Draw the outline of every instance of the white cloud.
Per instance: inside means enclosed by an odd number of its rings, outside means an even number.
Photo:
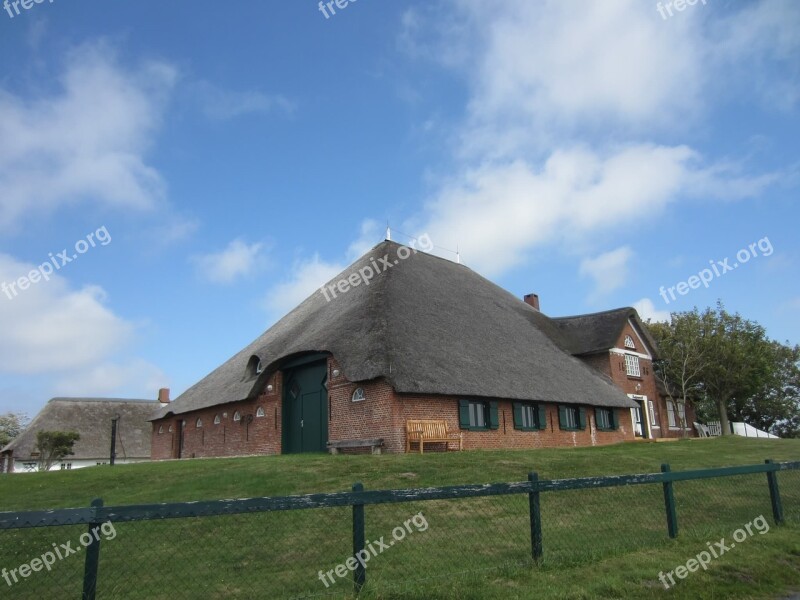
[[[632,0],[619,0],[575,6],[561,1],[498,0],[490,9],[480,0],[445,0],[439,4],[440,13],[422,10],[404,13],[399,43],[413,55],[427,54],[449,68],[457,67],[467,80],[468,95],[463,121],[455,134],[457,159],[428,200],[423,214],[411,220],[443,247],[460,247],[466,264],[492,276],[524,263],[535,249],[548,245],[570,248],[592,245],[598,233],[655,224],[670,204],[700,199],[735,200],[756,197],[780,178],[774,173],[752,175],[736,161],[704,156],[688,145],[659,141],[690,133],[720,98],[709,96],[721,75],[714,69],[745,48],[744,36],[731,33],[735,28],[729,25],[713,35],[709,33],[710,9],[701,6],[664,22],[653,4]],[[795,34],[783,27],[785,41],[773,45],[766,34],[780,19],[771,18],[759,41],[774,51],[760,50],[759,56],[793,56]],[[734,10],[731,19],[744,24],[747,12]],[[436,28],[438,46],[421,38]],[[783,2],[784,17],[796,13]]]
[[[213,283],[224,284],[230,284],[240,278],[250,276],[263,267],[265,260],[262,252],[263,244],[259,243],[247,244],[241,239],[235,239],[222,251],[194,257],[192,259],[196,266],[198,274],[201,278]]]
[[[633,304],[633,308],[635,308],[639,314],[640,318],[644,321],[649,320],[663,322],[669,322],[671,318],[670,312],[667,310],[657,310],[650,298],[643,298]]]
[[[156,399],[158,390],[162,387],[169,387],[168,379],[161,369],[142,359],[134,359],[123,364],[103,363],[66,376],[58,380],[55,385],[55,390],[58,395],[87,397],[140,397],[144,399]]]
[[[293,309],[344,269],[347,265],[334,262],[326,262],[322,260],[316,254],[310,259],[295,263],[292,273],[289,279],[277,285],[270,291],[266,303],[267,308],[276,318],[281,317]]]
[[[238,91],[226,90],[205,81],[201,81],[191,86],[192,96],[200,105],[202,111],[209,119],[226,120],[252,113],[268,113],[279,111],[290,114],[295,108],[293,103],[283,96],[278,94],[268,94],[256,91]]]
[[[164,102],[176,79],[176,71],[166,63],[150,62],[134,70],[127,70],[119,65],[110,46],[102,42],[83,46],[68,54],[64,71],[59,78],[60,90],[51,94],[25,97],[0,89],[0,186],[0,228],[9,228],[29,214],[49,214],[64,206],[90,202],[116,208],[144,210],[157,206],[164,196],[164,183],[159,173],[145,162],[145,154],[160,123]]]
[[[89,367],[102,361],[125,345],[134,334],[134,326],[117,316],[105,306],[106,294],[99,286],[88,286],[76,291],[70,289],[63,277],[55,275],[48,281],[39,281],[9,300],[7,293],[0,294],[0,329],[3,333],[3,342],[0,346],[0,372],[11,374],[50,374]],[[0,282],[11,282],[29,273],[36,265],[20,262],[7,255],[0,254]]]
[[[589,238],[599,230],[619,228],[656,219],[662,209],[679,198],[694,195],[692,184],[699,178],[711,179],[711,175],[699,165],[699,157],[686,146],[670,147],[641,144],[617,149],[606,154],[578,147],[554,152],[541,167],[522,159],[504,163],[490,163],[466,169],[444,185],[427,207],[427,223],[418,228],[427,232],[440,246],[452,248],[459,246],[466,263],[484,273],[496,274],[520,264],[532,249],[551,243],[567,244]]]
[[[627,245],[591,258],[587,258],[581,261],[579,272],[582,276],[591,278],[594,282],[594,288],[591,297],[596,299],[622,287],[627,281],[629,273],[629,262],[633,256],[632,250]]]

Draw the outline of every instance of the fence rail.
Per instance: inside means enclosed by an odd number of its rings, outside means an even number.
[[[554,492],[577,493],[581,491],[588,493],[605,488],[627,488],[635,486],[661,485],[663,489],[663,533],[672,538],[678,536],[681,513],[680,502],[676,502],[675,483],[748,476],[764,475],[764,498],[768,496],[774,524],[780,525],[785,519],[778,477],[779,472],[800,470],[800,461],[777,463],[768,460],[761,464],[673,472],[666,463],[660,472],[639,474],[547,480],[541,480],[536,472],[530,473],[527,481],[476,485],[463,485],[414,489],[364,490],[362,484],[355,484],[352,491],[344,492],[290,496],[122,506],[103,506],[102,500],[96,498],[91,507],[81,508],[0,513],[0,530],[13,530],[80,525],[87,526],[90,533],[103,523],[126,523],[295,511],[326,510],[351,507],[352,557],[364,554],[366,543],[365,508],[379,505],[444,501],[527,495],[527,529],[524,537],[529,535],[528,558],[540,563],[547,551],[547,528],[553,524],[542,513],[543,495]],[[95,533],[95,539],[86,546],[82,595],[85,600],[94,600],[98,584],[100,553],[100,539]],[[352,569],[353,584],[358,592],[368,581],[364,562]],[[792,515],[800,513],[799,506],[793,508]],[[757,494],[755,486],[750,494]]]

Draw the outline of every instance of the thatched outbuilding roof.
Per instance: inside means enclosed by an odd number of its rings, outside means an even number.
[[[35,450],[37,431],[65,431],[79,433],[80,439],[74,444],[74,454],[68,458],[74,460],[109,460],[110,452],[112,418],[118,417],[116,454],[118,459],[148,459],[151,455],[151,434],[152,426],[147,419],[161,406],[158,402],[150,400],[108,399],[102,398],[52,398],[20,435],[3,448],[2,452],[12,451],[15,459],[28,459]]]

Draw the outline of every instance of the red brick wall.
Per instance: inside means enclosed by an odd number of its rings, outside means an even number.
[[[274,389],[253,401],[231,403],[163,419],[153,423],[152,458],[158,460],[177,457],[178,423],[182,419],[186,421],[184,437],[183,458],[257,454],[279,454],[281,450],[281,396],[282,378],[279,372],[270,381]],[[380,379],[356,384],[349,382],[337,361],[331,357],[328,362],[329,389],[329,440],[383,438],[385,452],[405,452],[405,424],[407,419],[446,419],[451,432],[460,432],[457,397],[397,394],[386,380]],[[548,429],[534,432],[514,430],[512,401],[499,400],[500,427],[496,430],[478,431],[464,431],[464,449],[532,448],[601,445],[633,439],[630,411],[618,408],[620,428],[613,432],[597,432],[593,407],[587,407],[587,430],[578,432],[560,431],[556,404],[547,406]],[[364,388],[366,400],[352,402],[352,393],[358,387]],[[248,427],[246,420],[233,422],[235,411],[254,416]],[[254,417],[259,406],[265,409],[266,417]],[[221,424],[213,425],[215,415],[220,415]],[[195,425],[199,417],[204,425],[199,428]],[[341,371],[337,377],[332,376],[334,369]],[[173,432],[167,431],[172,424]]]
[[[513,449],[582,446],[609,444],[633,439],[630,410],[618,408],[619,426],[617,431],[609,432],[597,431],[594,412],[593,407],[586,407],[587,426],[584,431],[562,431],[559,427],[557,405],[546,404],[548,429],[540,431],[521,431],[514,428],[513,415],[513,402],[509,400],[498,400],[499,429],[495,430],[477,431],[461,430],[459,425],[458,402],[459,398],[453,397],[397,394],[396,417],[402,437],[401,444],[388,450],[405,452],[405,420],[410,419],[446,419],[448,423],[448,430],[452,432],[463,432],[464,449]]]
[[[177,457],[179,421],[185,420],[182,458],[250,455],[255,454],[279,454],[281,450],[281,390],[282,378],[279,372],[267,382],[274,387],[270,393],[266,391],[255,400],[230,403],[154,421],[151,447],[153,461]],[[264,408],[265,417],[256,417],[258,407]],[[238,411],[242,417],[240,421],[234,421],[234,415]],[[214,425],[214,418],[220,416],[220,424]],[[197,427],[197,419],[202,420],[202,427]],[[252,415],[252,420],[248,419],[248,415]]]

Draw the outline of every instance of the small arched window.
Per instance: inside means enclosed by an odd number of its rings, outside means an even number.
[[[256,412],[256,417],[265,417],[265,411],[263,407],[261,406],[259,406]]]
[[[237,422],[240,421],[241,421],[241,415],[239,411],[237,411],[234,413],[233,420]]]
[[[196,428],[201,428],[203,425],[202,419],[200,418],[199,417],[196,421]]]
[[[173,431],[173,427],[171,424],[168,428],[168,432],[172,433]]]
[[[162,424],[159,428],[158,432],[159,434],[163,434],[164,430],[163,426]]]
[[[365,393],[363,389],[364,388],[359,387],[354,390],[352,397],[352,402],[363,401],[365,398]]]
[[[633,339],[630,335],[626,335],[624,339],[624,345],[626,348],[635,349],[636,347]]]
[[[221,415],[217,414],[214,419],[213,423],[216,425],[220,424],[221,420],[220,416]]]

